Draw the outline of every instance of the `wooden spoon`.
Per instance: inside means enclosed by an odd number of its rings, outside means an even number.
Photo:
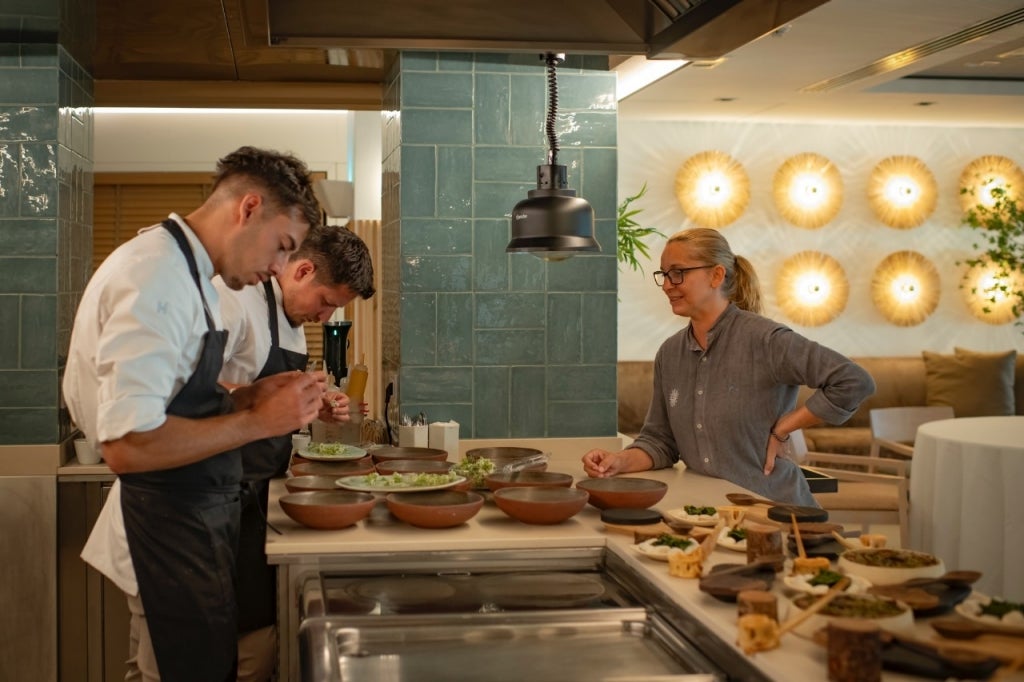
[[[940,635],[953,639],[973,639],[985,634],[994,634],[1024,637],[1024,635],[990,626],[972,621],[956,619],[935,619],[929,623]]]
[[[795,514],[791,514],[792,529],[795,539],[799,557],[801,559],[806,559],[806,554],[797,520]]]
[[[751,495],[744,493],[727,493],[726,498],[734,504],[747,506],[754,505],[779,506],[778,503]]]
[[[799,625],[811,616],[821,610],[846,589],[850,582],[850,577],[843,577],[832,586],[827,593],[797,615],[789,619],[779,627],[778,633],[780,638],[784,634]]]
[[[855,543],[836,531],[832,531],[831,533],[834,538],[840,545],[849,550],[856,550],[867,549],[858,543]]]

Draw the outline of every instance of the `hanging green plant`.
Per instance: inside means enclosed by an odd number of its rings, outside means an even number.
[[[619,204],[617,212],[617,258],[621,268],[625,264],[635,271],[643,272],[639,257],[650,259],[649,245],[643,240],[653,234],[666,238],[664,234],[654,228],[641,226],[634,218],[642,212],[643,208],[630,208],[631,204],[641,198],[646,193],[647,185],[645,182],[637,194],[627,197]]]
[[[984,189],[991,195],[992,202],[979,202],[967,210],[962,223],[980,232],[985,244],[974,243],[971,248],[978,249],[984,247],[979,256],[962,261],[971,268],[992,268],[992,278],[989,284],[972,286],[971,295],[982,297],[986,304],[982,309],[985,314],[993,313],[997,306],[1010,306],[1013,318],[1021,325],[1020,317],[1024,314],[1024,209],[1017,194],[1008,185],[1004,187],[998,186]],[[974,194],[970,188],[962,188],[960,194]]]

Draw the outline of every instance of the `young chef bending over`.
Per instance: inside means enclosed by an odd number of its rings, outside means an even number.
[[[244,385],[275,374],[306,368],[306,339],[302,323],[327,321],[334,312],[358,296],[366,300],[374,294],[372,265],[368,248],[360,238],[344,227],[314,226],[282,271],[261,286],[232,290],[218,277],[213,281],[220,294],[224,324],[230,335],[220,382],[228,386]],[[284,474],[292,452],[290,434],[249,443],[242,448],[244,479],[240,542],[238,551],[239,655],[238,680],[248,682],[269,680],[276,666],[276,575],[265,556],[265,522],[270,478]],[[348,421],[349,405],[345,395],[333,401],[325,395],[319,417],[325,421]]]
[[[232,397],[218,384],[227,333],[220,328],[219,297],[210,280],[219,273],[231,289],[260,283],[279,273],[319,216],[305,164],[293,157],[245,146],[219,160],[211,196],[185,217],[174,214],[116,249],[97,270],[85,290],[75,321],[62,389],[72,416],[118,477],[83,551],[83,558],[125,591],[132,616],[128,679],[219,682],[235,679],[237,655],[237,613],[234,578],[242,470],[240,446],[255,439],[289,433],[317,416],[324,388],[314,377],[301,372],[276,375],[240,389]]]

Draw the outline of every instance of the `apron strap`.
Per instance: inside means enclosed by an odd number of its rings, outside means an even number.
[[[203,306],[206,320],[209,332],[217,331],[216,327],[202,288],[197,263],[195,259],[193,251],[183,231],[177,222],[171,219],[166,219],[161,224],[174,237],[185,257],[192,277],[198,289]]]
[[[263,283],[264,289],[266,293],[266,298],[268,309],[269,328],[271,335],[271,347],[277,347],[280,345],[279,340],[279,332],[277,311],[276,298],[273,287],[273,277]]]

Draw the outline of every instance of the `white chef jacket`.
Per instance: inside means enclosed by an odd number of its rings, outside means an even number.
[[[170,232],[157,225],[141,230],[137,236],[116,249],[99,267],[87,285],[77,312],[63,382],[64,396],[74,421],[93,444],[117,439],[132,431],[145,432],[164,424],[168,406],[196,369],[202,350],[202,337],[208,331],[205,314],[183,254]],[[82,558],[132,596],[139,592],[126,540],[120,500],[120,482],[115,482],[82,553]],[[205,297],[216,325],[220,327],[220,309],[217,290],[212,286],[213,264],[198,238],[176,213],[169,217],[179,223],[194,252]]]
[[[225,326],[229,333],[225,351],[224,364],[219,381],[230,384],[249,384],[258,377],[268,358],[271,342],[266,293],[263,285],[247,286],[240,290],[231,290],[218,275],[213,280],[213,284],[220,294],[221,315]],[[292,327],[284,313],[282,292],[277,277],[271,279],[276,299],[279,337],[279,343],[282,348],[304,354],[308,351],[303,326]]]

